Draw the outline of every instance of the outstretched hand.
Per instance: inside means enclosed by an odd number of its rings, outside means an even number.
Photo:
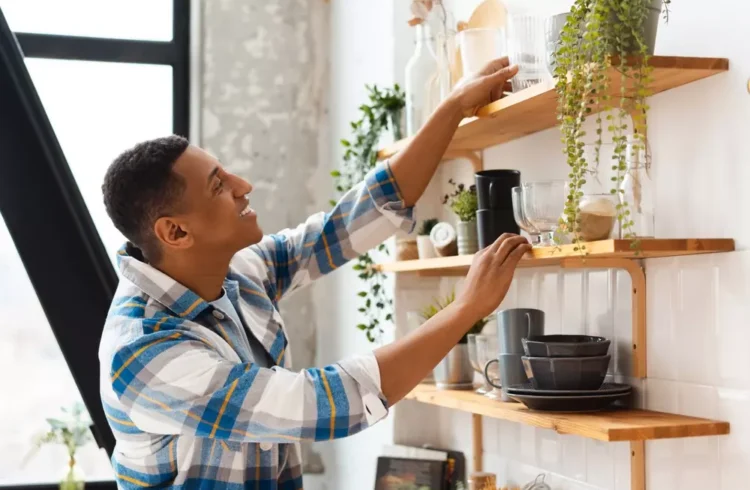
[[[492,61],[485,65],[483,69],[476,73],[468,75],[462,83],[455,87],[451,96],[455,98],[460,105],[465,116],[469,117],[475,116],[477,111],[482,107],[501,98],[504,91],[509,90],[509,81],[518,71],[518,65],[510,66],[507,56]]]

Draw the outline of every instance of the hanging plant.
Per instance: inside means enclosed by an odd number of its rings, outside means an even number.
[[[650,156],[646,149],[647,120],[649,88],[652,78],[652,69],[649,65],[649,48],[644,35],[644,27],[653,5],[662,6],[661,0],[575,0],[562,30],[554,58],[559,121],[569,170],[569,188],[560,229],[571,233],[575,251],[586,253],[586,248],[581,236],[579,206],[587,176],[597,171],[604,132],[610,134],[615,150],[610,168],[613,172],[611,194],[618,195],[617,218],[625,238],[632,239],[631,246],[637,248],[639,243],[633,232],[633,222],[628,203],[620,188],[627,170],[628,152],[633,159],[645,154],[647,168],[650,164]],[[594,162],[588,162],[584,155],[584,122],[596,110],[596,136],[594,144]],[[619,73],[621,90],[616,94],[611,94],[612,73]],[[629,143],[627,119],[632,118],[632,135]],[[669,0],[663,0],[665,19],[668,15]],[[593,163],[594,169],[588,167]]]
[[[331,172],[338,193],[343,194],[362,181],[368,172],[376,166],[378,144],[385,131],[392,130],[394,140],[402,139],[401,117],[405,104],[405,95],[397,84],[392,88],[380,89],[376,86],[366,86],[369,103],[359,106],[360,118],[350,124],[353,132],[351,139],[342,139],[340,144],[344,147],[343,168]],[[367,288],[357,293],[363,303],[357,310],[366,317],[365,322],[357,325],[359,329],[364,331],[369,341],[374,343],[376,335],[383,333],[382,324],[393,320],[392,301],[384,287],[385,274],[372,268],[375,263],[369,252],[358,256],[353,267],[358,273],[358,277],[366,283]],[[389,253],[384,243],[376,247],[379,252]],[[332,200],[330,205],[335,205],[336,201]]]

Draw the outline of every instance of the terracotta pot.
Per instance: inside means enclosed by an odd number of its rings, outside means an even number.
[[[419,256],[418,248],[416,239],[405,239],[397,241],[396,254],[396,260],[401,261],[413,260],[417,260]]]

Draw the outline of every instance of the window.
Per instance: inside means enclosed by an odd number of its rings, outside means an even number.
[[[117,2],[98,0],[0,0],[0,9],[17,38],[25,56],[25,64],[110,261],[109,266],[115,266],[114,252],[124,241],[107,217],[100,192],[103,175],[110,162],[123,150],[140,141],[172,133],[189,135],[189,0],[132,0]],[[22,468],[21,463],[30,448],[33,433],[46,429],[45,418],[57,415],[58,408],[85,399],[96,427],[110,436],[104,443],[111,452],[111,436],[101,409],[98,394],[99,374],[89,369],[97,354],[98,335],[74,338],[62,327],[69,318],[46,317],[42,308],[50,288],[32,288],[33,270],[26,271],[18,253],[30,245],[11,241],[11,221],[0,217],[0,393],[0,485],[58,482],[68,458],[63,447],[45,447]],[[106,453],[91,442],[76,457],[88,479],[112,479],[112,470]],[[1,211],[21,218],[29,201]],[[42,192],[33,198],[34,206],[55,206]],[[49,240],[51,247],[59,237],[49,236],[40,228],[38,240]]]

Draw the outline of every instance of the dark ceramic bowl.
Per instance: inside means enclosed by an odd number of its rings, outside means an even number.
[[[606,376],[611,356],[607,355],[598,357],[558,358],[522,356],[522,361],[526,374],[535,389],[548,390],[595,390],[601,386]]]
[[[603,337],[590,336],[584,335],[544,335],[540,336],[532,336],[526,339],[522,339],[523,348],[526,355],[530,357],[590,357],[607,355],[610,344],[610,340]]]

